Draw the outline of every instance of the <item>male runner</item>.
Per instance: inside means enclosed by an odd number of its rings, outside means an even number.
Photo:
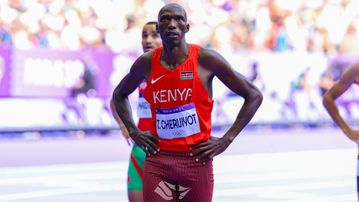
[[[145,153],[140,147],[135,144],[132,149],[130,159],[128,171],[128,183],[127,181],[128,197],[130,202],[143,202],[142,192],[143,182],[142,184],[144,162],[145,158]],[[151,112],[149,104],[143,97],[145,87],[147,86],[145,79],[138,87],[139,93],[139,97],[137,110],[138,118],[139,116],[138,128],[143,131],[151,130]],[[161,46],[161,40],[156,27],[158,22],[150,21],[145,24],[142,31],[142,47],[144,52],[147,52]],[[128,132],[124,126],[120,118],[117,113],[112,101],[111,102],[111,109],[112,113],[120,127],[122,133],[128,142],[129,137]]]
[[[323,104],[326,109],[333,120],[339,127],[346,136],[351,140],[358,144],[359,142],[359,131],[352,128],[344,119],[339,112],[338,107],[334,101],[346,92],[349,88],[354,83],[358,84],[359,80],[359,63],[350,66],[347,70],[345,70],[341,76],[328,91],[324,94],[323,99]],[[359,162],[358,160],[357,167],[358,171],[357,172],[357,195],[359,200]],[[359,154],[357,159],[359,160]]]
[[[234,70],[222,56],[213,50],[206,49],[195,45],[186,43],[185,35],[190,29],[185,10],[179,4],[171,3],[161,8],[158,15],[158,28],[162,41],[163,48],[158,48],[151,52],[144,53],[134,63],[129,72],[115,89],[113,95],[113,99],[116,109],[129,132],[129,135],[135,143],[143,148],[147,154],[144,170],[144,186],[143,191],[144,201],[185,201],[208,202],[212,200],[213,186],[213,173],[212,158],[225,150],[252,118],[262,102],[262,95],[258,89],[242,75]],[[233,124],[221,138],[211,137],[211,113],[213,105],[212,94],[212,80],[216,75],[229,89],[244,98],[244,104],[238,107],[239,113]],[[145,98],[151,104],[152,120],[151,132],[144,132],[137,128],[132,117],[128,96],[145,77],[148,82],[145,92]]]

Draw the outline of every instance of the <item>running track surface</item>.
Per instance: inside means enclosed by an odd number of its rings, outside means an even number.
[[[244,131],[232,144],[226,152],[216,157],[214,162],[215,184],[213,202],[237,201],[250,202],[352,202],[356,201],[356,189],[355,185],[357,149],[354,143],[350,142],[338,129],[319,129],[305,130],[301,129],[281,130],[271,130],[264,128]],[[0,139],[0,202],[122,202],[127,201],[126,186],[127,160],[131,149],[120,135],[96,136],[82,138],[45,138],[32,140],[16,139]],[[217,132],[213,135],[220,136],[222,132]]]

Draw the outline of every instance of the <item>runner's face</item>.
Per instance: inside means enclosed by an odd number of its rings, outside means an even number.
[[[170,6],[161,10],[158,17],[159,23],[159,30],[161,37],[164,42],[177,43],[181,41],[184,37],[185,33],[189,32],[189,24],[187,23],[186,14],[182,7],[175,6]]]
[[[161,39],[159,35],[156,30],[156,25],[154,24],[149,24],[145,25],[142,31],[142,47],[144,52],[147,52],[152,50],[156,48],[161,46]]]

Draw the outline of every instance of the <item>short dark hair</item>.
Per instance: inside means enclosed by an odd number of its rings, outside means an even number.
[[[174,3],[169,3],[165,5],[164,5],[160,10],[158,14],[158,18],[162,12],[166,9],[171,8],[178,8],[182,11],[186,22],[187,22],[187,14],[185,10],[180,4]]]

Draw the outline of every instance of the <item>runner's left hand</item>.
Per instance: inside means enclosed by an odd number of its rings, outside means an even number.
[[[228,141],[224,138],[215,137],[211,136],[209,140],[197,144],[192,146],[191,148],[192,152],[191,151],[191,156],[194,156],[196,161],[198,162],[202,162],[204,163],[210,160],[215,156],[221,153],[226,150],[230,143],[230,141]]]

